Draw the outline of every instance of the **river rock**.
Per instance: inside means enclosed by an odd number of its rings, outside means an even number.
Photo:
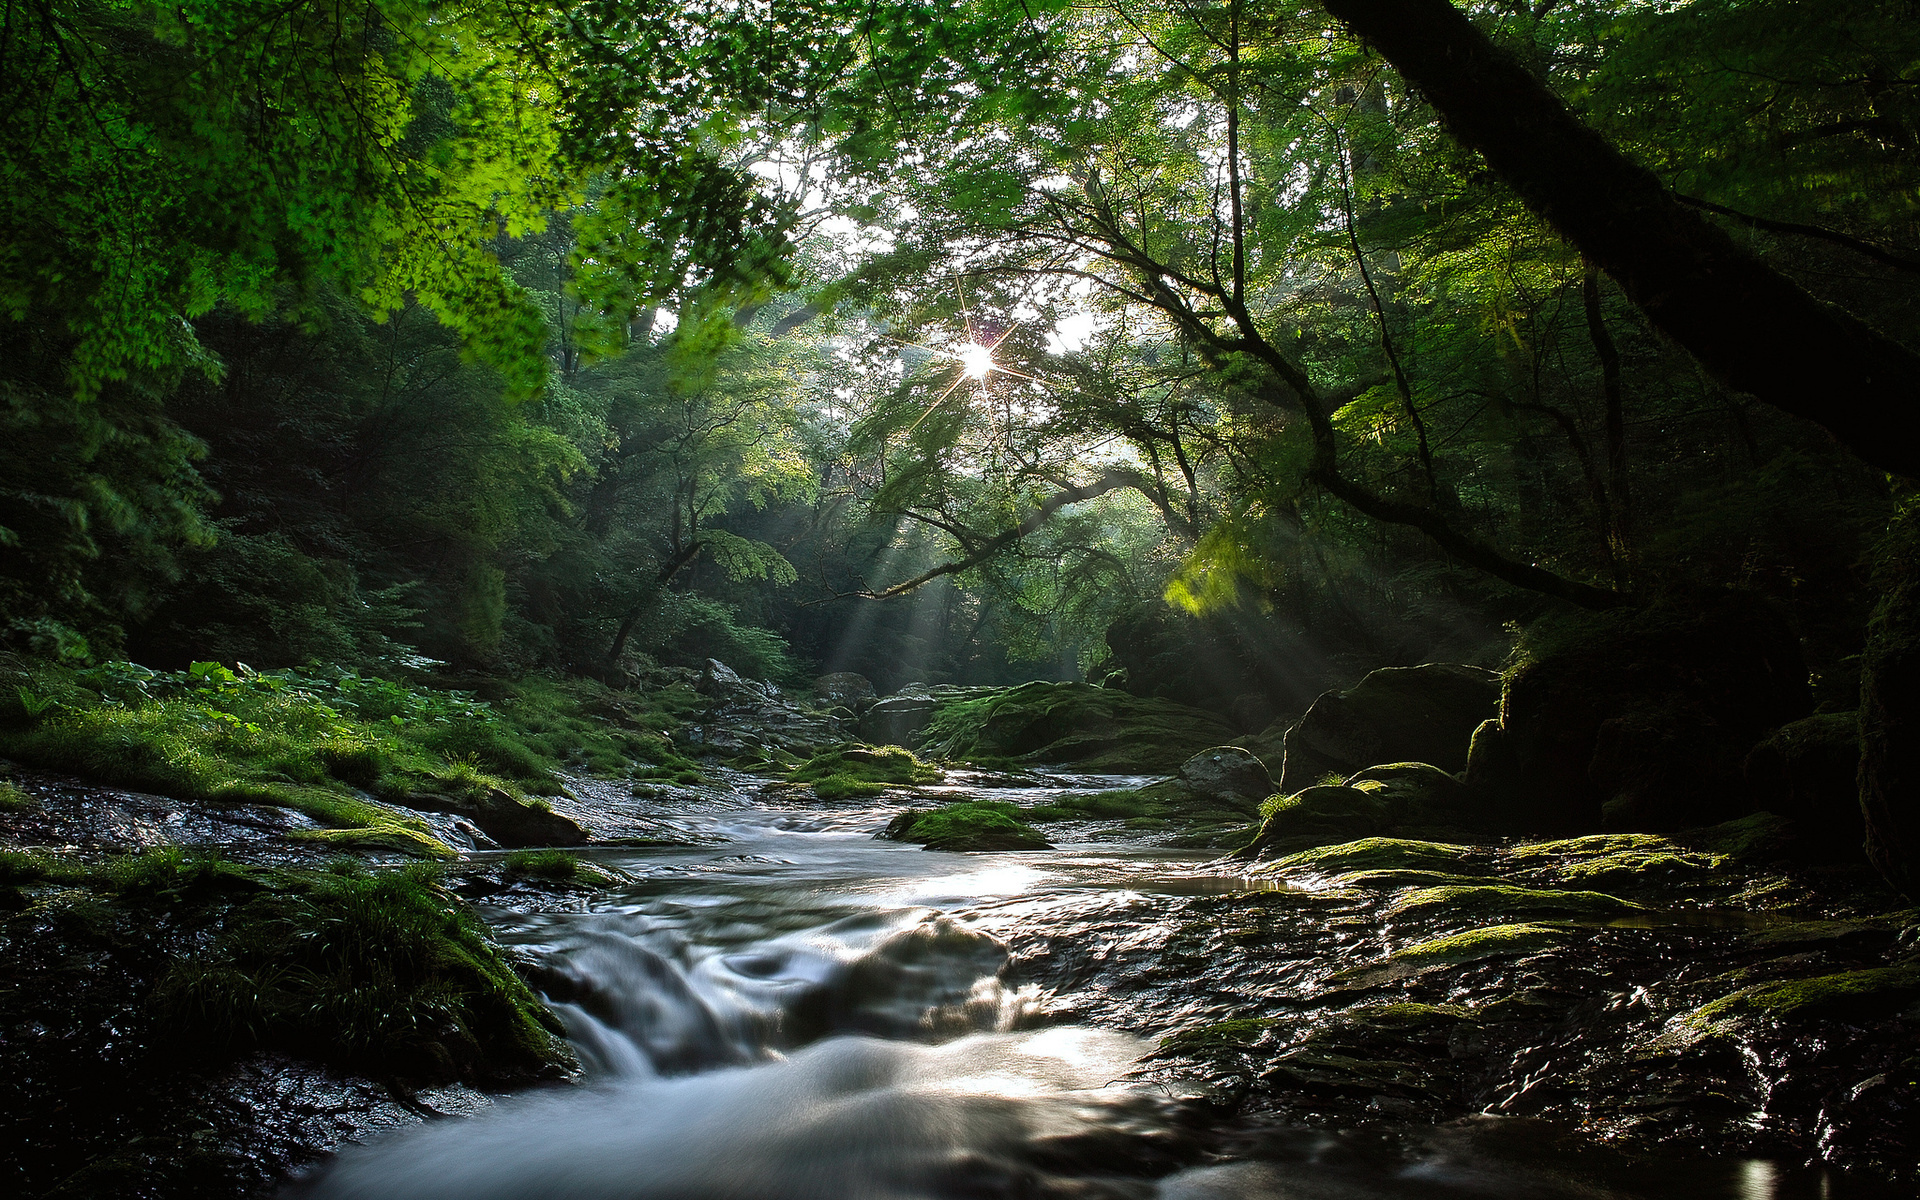
[[[815,700],[823,708],[843,708],[857,713],[864,704],[873,700],[876,694],[872,683],[863,675],[853,672],[837,672],[816,676],[812,689]]]
[[[1315,785],[1278,800],[1270,807],[1255,839],[1235,853],[1237,857],[1256,858],[1289,854],[1316,846],[1360,839],[1383,833],[1392,822],[1391,808],[1371,790],[1341,785]]]
[[[1414,667],[1380,669],[1370,673],[1351,689],[1323,693],[1286,735],[1280,791],[1291,795],[1332,773],[1343,777],[1375,763],[1428,762],[1446,771],[1459,771],[1466,766],[1469,745],[1477,725],[1499,713],[1500,675],[1481,668],[1456,664],[1428,664]]]
[[[695,691],[720,703],[777,698],[780,694],[778,687],[768,682],[747,679],[719,660],[710,658],[694,684]]]
[[[1179,769],[1178,778],[1198,795],[1224,800],[1256,803],[1274,792],[1274,787],[1265,765],[1247,750],[1232,746],[1215,746],[1191,757]]]
[[[453,813],[468,818],[489,838],[503,847],[558,846],[580,845],[587,840],[587,834],[577,823],[534,800],[521,801],[501,788],[490,787],[474,793],[458,796],[423,791],[407,793],[400,803],[417,811]]]
[[[1857,713],[1818,714],[1780,727],[1749,752],[1741,768],[1755,806],[1794,821],[1796,829],[1796,848],[1802,855],[1844,861],[1859,861],[1865,834],[1859,799],[1858,774],[1861,754]]]
[[[940,706],[940,701],[925,693],[892,695],[875,701],[860,718],[859,729],[862,739],[872,744],[885,745],[914,746]]]
[[[1813,702],[1798,637],[1783,613],[1761,596],[1724,592],[1643,610],[1565,618],[1530,628],[1520,650],[1521,663],[1508,674],[1499,722],[1475,731],[1465,779],[1483,823],[1508,832],[1577,833],[1606,829],[1658,832],[1714,824],[1754,810],[1753,799],[1741,782],[1741,763],[1753,746],[1771,731],[1808,714]]]

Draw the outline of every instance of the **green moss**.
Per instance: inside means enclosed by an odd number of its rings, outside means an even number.
[[[278,872],[256,877],[258,894],[223,914],[213,952],[176,963],[162,977],[153,996],[156,1010],[180,1035],[231,1049],[282,1048],[381,1073],[447,1078],[492,1068],[528,1073],[562,1060],[555,1023],[538,999],[506,964],[482,927],[427,868],[377,872],[345,866],[324,872]]]
[[[1262,873],[1287,873],[1345,874],[1349,872],[1394,870],[1458,872],[1467,867],[1474,853],[1472,847],[1404,839],[1375,837],[1307,850],[1278,859],[1262,867]]]
[[[815,783],[818,794],[821,781],[837,780],[836,788],[845,788],[853,784],[888,785],[915,785],[936,782],[944,776],[940,770],[916,757],[911,751],[897,746],[848,745],[813,755],[790,773],[789,778],[796,782]],[[840,796],[820,795],[827,799],[876,794],[880,788],[870,791],[846,791]]]
[[[1348,1015],[1356,1022],[1375,1027],[1402,1030],[1453,1024],[1472,1018],[1472,1011],[1461,1005],[1437,1005],[1404,1002],[1362,1007]]]
[[[508,854],[504,860],[503,873],[509,876],[530,877],[602,887],[621,882],[621,877],[611,870],[562,850],[545,849],[515,851]]]
[[[1037,831],[1020,819],[1021,810],[1014,804],[995,801],[970,801],[946,805],[938,809],[912,811],[901,814],[890,823],[884,835],[890,839],[922,843],[927,849],[956,851],[1023,850],[1050,848],[1050,843]]]
[[[1400,898],[1388,912],[1394,916],[1440,912],[1462,916],[1483,917],[1499,915],[1541,916],[1601,920],[1647,911],[1640,905],[1608,894],[1590,891],[1539,890],[1505,885],[1425,887]]]
[[[557,1023],[504,959],[481,925],[427,865],[372,872],[355,860],[339,860],[324,870],[252,867],[174,847],[97,864],[0,851],[0,881],[65,888],[45,895],[21,919],[47,923],[84,942],[162,956],[148,1006],[162,1036],[220,1054],[280,1049],[375,1075],[434,1079],[527,1077],[568,1062]]]
[[[1473,877],[1444,872],[1400,869],[1394,870],[1389,869],[1345,873],[1334,877],[1334,884],[1341,888],[1362,888],[1378,890],[1394,890],[1408,888],[1433,888],[1447,886],[1472,886],[1481,882]]]
[[[1671,849],[1649,851],[1631,850],[1570,863],[1549,869],[1556,880],[1574,887],[1597,888],[1601,887],[1651,889],[1712,875],[1725,862],[1724,857],[1689,853]]]
[[[1562,944],[1568,938],[1568,931],[1562,928],[1540,924],[1507,924],[1481,928],[1415,944],[1392,954],[1393,962],[1417,966],[1466,963],[1492,957],[1516,957],[1534,953]]]
[[[1762,983],[1747,987],[1705,1004],[1688,1018],[1697,1029],[1730,1020],[1761,1016],[1784,1020],[1861,1017],[1886,1014],[1920,1003],[1920,967],[1906,965],[1848,972],[1805,979]]]
[[[843,775],[833,775],[816,781],[811,785],[815,794],[820,800],[833,801],[873,797],[883,793],[889,788],[887,784],[867,781]]]
[[[1224,1049],[1248,1049],[1257,1043],[1265,1031],[1280,1023],[1272,1018],[1236,1018],[1178,1032],[1162,1039],[1159,1045],[1162,1051],[1190,1053]]]
[[[1667,839],[1653,834],[1632,833],[1628,834],[1597,834],[1546,842],[1521,844],[1511,848],[1510,853],[1515,860],[1524,863],[1543,858],[1584,857],[1599,857],[1634,851],[1650,852],[1673,847]]]
[[[33,803],[32,798],[10,780],[0,778],[0,812],[17,811],[27,808]]]

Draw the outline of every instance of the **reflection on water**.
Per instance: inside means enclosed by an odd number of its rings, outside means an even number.
[[[482,1118],[437,1123],[343,1155],[308,1188],[320,1198],[635,1200],[896,1200],[1010,1196],[1192,1200],[1496,1197],[1514,1200],[1828,1200],[1819,1177],[1731,1159],[1647,1168],[1558,1143],[1559,1129],[1501,1117],[1459,1123],[1414,1136],[1213,1128],[1202,1102],[1141,1081],[1136,1069],[1150,1043],[1116,1032],[1048,1023],[1048,1009],[1074,1003],[1009,977],[1009,931],[1066,930],[1091,907],[1119,915],[1143,937],[1181,921],[1185,899],[1286,886],[1207,866],[1204,855],[1114,840],[1096,823],[1048,827],[1059,850],[958,856],[873,839],[896,806],[804,804],[742,792],[664,815],[657,827],[696,846],[598,852],[637,880],[585,913],[492,913],[500,934],[538,959],[537,979],[589,1069],[590,1086],[510,1099]],[[1093,778],[1016,794],[1022,802],[1140,782]]]

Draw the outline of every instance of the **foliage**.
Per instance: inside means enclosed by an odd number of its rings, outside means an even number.
[[[450,853],[420,818],[377,799],[402,800],[415,791],[480,800],[499,793],[531,805],[528,795],[561,791],[555,772],[567,766],[614,775],[673,773],[692,767],[651,729],[675,718],[635,702],[620,703],[588,684],[570,688],[530,681],[517,686],[499,708],[466,692],[416,687],[351,673],[241,672],[203,661],[183,672],[160,672],[121,662],[80,671],[49,666],[4,672],[12,694],[0,697],[0,752],[18,760],[194,801],[266,803],[302,811],[330,828],[296,831],[293,836],[336,844],[362,844],[437,857]]]

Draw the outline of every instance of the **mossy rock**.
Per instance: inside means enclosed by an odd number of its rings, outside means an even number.
[[[791,781],[815,784],[815,792],[824,799],[839,799],[853,796],[877,794],[888,786],[909,786],[937,782],[945,776],[940,769],[922,760],[909,750],[896,745],[878,746],[851,744],[815,754],[788,773]]]
[[[1367,1095],[1390,1095],[1439,1098],[1442,1086],[1431,1072],[1411,1064],[1393,1060],[1367,1059],[1325,1050],[1310,1045],[1283,1053],[1274,1060],[1267,1073],[1268,1081],[1283,1080],[1292,1086],[1317,1091],[1329,1091]]]
[[[1668,839],[1655,834],[1633,833],[1594,834],[1550,841],[1525,843],[1512,847],[1509,852],[1515,860],[1523,863],[1542,858],[1595,858],[1636,851],[1648,852],[1673,846]]]
[[[1419,967],[1462,964],[1497,957],[1521,957],[1557,947],[1568,941],[1569,931],[1563,927],[1534,923],[1489,926],[1414,944],[1395,952],[1391,957],[1392,962]]]
[[[552,811],[550,807],[537,798],[517,796],[503,788],[481,785],[437,791],[408,791],[394,798],[396,802],[414,810],[447,812],[467,817],[487,836],[502,846],[513,847],[580,845],[587,840],[587,832],[573,820]]]
[[[1287,734],[1280,790],[1293,793],[1329,773],[1345,776],[1379,762],[1429,762],[1444,772],[1464,769],[1474,728],[1499,712],[1501,681],[1499,674],[1476,667],[1451,664],[1428,664],[1414,667],[1386,668],[1371,672],[1351,689],[1322,694]]]
[[[1175,1033],[1162,1039],[1159,1045],[1160,1051],[1180,1053],[1204,1053],[1210,1051],[1251,1049],[1260,1041],[1267,1030],[1280,1023],[1276,1018],[1234,1018]]]
[[[1374,837],[1307,850],[1283,857],[1261,867],[1261,874],[1311,874],[1333,875],[1371,871],[1423,871],[1459,873],[1467,869],[1475,852],[1471,847],[1394,838]]]
[[[1488,827],[1515,833],[1576,833],[1596,829],[1663,831],[1710,823],[1750,812],[1753,798],[1741,779],[1741,764],[1752,747],[1769,732],[1812,711],[1812,698],[1798,634],[1784,610],[1752,592],[1718,591],[1607,613],[1561,614],[1537,620],[1525,630],[1505,679],[1498,724],[1475,731],[1465,778]]]
[[[1046,838],[1020,818],[1021,810],[1011,803],[992,801],[966,801],[928,810],[913,810],[899,814],[889,824],[881,836],[886,839],[921,843],[928,850],[964,851],[995,851],[1051,849]]]
[[[1795,822],[1772,813],[1760,812],[1712,826],[1680,832],[1673,835],[1672,842],[1691,848],[1725,855],[1737,860],[1752,862],[1772,862],[1792,855],[1798,831]]]
[[[613,886],[626,881],[623,876],[607,868],[562,850],[520,850],[507,855],[502,867],[503,874],[509,877],[534,878],[595,888]]]
[[[1235,733],[1219,715],[1165,700],[1136,697],[1120,691],[1083,684],[1034,682],[996,693],[944,704],[926,729],[924,748],[948,759],[1004,760],[1028,763],[1072,763],[1086,770],[1125,773],[1172,772],[1194,754],[1227,741]]]
[[[1347,1019],[1354,1023],[1383,1030],[1408,1031],[1450,1026],[1474,1019],[1472,1010],[1462,1005],[1448,1004],[1437,1005],[1408,1002],[1396,1002],[1362,1007],[1347,1014]]]
[[[1303,789],[1296,794],[1271,798],[1262,805],[1262,824],[1254,839],[1235,854],[1241,858],[1258,858],[1273,854],[1288,854],[1314,846],[1365,838],[1384,832],[1391,815],[1388,806],[1368,789],[1338,785],[1321,785]]]
[[[1035,823],[1074,819],[1095,820],[1124,820],[1131,830],[1163,829],[1180,831],[1180,844],[1210,848],[1234,846],[1245,840],[1248,814],[1240,804],[1197,792],[1180,779],[1168,779],[1142,787],[1090,794],[1061,796],[1023,811],[1024,818]]]
[[[1765,982],[1746,987],[1703,1005],[1688,1018],[1694,1028],[1708,1028],[1755,1018],[1769,1018],[1786,1021],[1861,1018],[1889,1015],[1910,1009],[1920,1016],[1920,966],[1904,965],[1847,972],[1795,980]]]
[[[1456,776],[1431,763],[1410,761],[1379,764],[1362,769],[1344,780],[1345,785],[1363,788],[1388,805],[1394,824],[1467,827],[1474,823],[1465,788]]]
[[[1392,890],[1449,886],[1471,886],[1482,882],[1478,878],[1443,872],[1406,869],[1381,869],[1347,873],[1336,876],[1333,881],[1337,887],[1379,890]]]
[[[1577,889],[1602,889],[1653,891],[1716,878],[1726,861],[1722,856],[1694,853],[1670,847],[1656,850],[1627,850],[1546,868],[1541,872],[1555,884]]]
[[[1507,915],[1555,917],[1604,921],[1648,911],[1641,905],[1603,892],[1544,890],[1505,885],[1480,884],[1467,886],[1441,886],[1416,890],[1400,898],[1389,910],[1389,916],[1440,915],[1483,918]]]

